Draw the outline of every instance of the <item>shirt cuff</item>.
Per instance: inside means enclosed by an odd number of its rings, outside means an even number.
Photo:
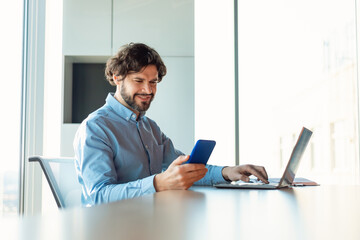
[[[155,175],[154,175],[147,177],[143,179],[142,178],[141,187],[143,194],[148,194],[157,192],[156,191],[154,185],[154,179]]]
[[[211,170],[209,169],[211,171],[210,176],[211,176],[212,184],[226,183],[229,182],[225,180],[222,174],[222,169],[225,167],[221,166],[211,166]]]

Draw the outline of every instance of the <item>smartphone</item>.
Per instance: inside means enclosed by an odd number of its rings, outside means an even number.
[[[215,146],[216,142],[212,140],[203,140],[201,139],[197,141],[190,155],[189,160],[184,163],[197,163],[206,164]]]

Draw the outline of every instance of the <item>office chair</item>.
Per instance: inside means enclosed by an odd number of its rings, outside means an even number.
[[[58,208],[68,208],[72,207],[81,206],[81,186],[78,181],[74,163],[75,159],[71,158],[48,158],[39,156],[29,157],[29,162],[39,162],[42,169],[47,180],[54,197],[57,204]]]

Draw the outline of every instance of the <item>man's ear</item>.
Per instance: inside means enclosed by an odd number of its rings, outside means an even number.
[[[121,82],[122,78],[121,76],[116,76],[114,73],[113,76],[113,81],[116,85],[120,85],[122,81]]]

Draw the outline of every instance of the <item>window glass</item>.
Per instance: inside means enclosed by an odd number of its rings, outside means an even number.
[[[63,71],[62,40],[63,2],[62,0],[56,1],[46,1],[46,6],[45,13],[46,17],[45,22],[45,45],[44,84],[44,117],[43,152],[44,156],[64,156],[60,154],[61,124],[61,110]],[[43,214],[49,214],[57,211],[57,206],[47,181],[43,174],[42,182],[42,206],[41,210]]]
[[[250,162],[264,165],[268,170],[270,176],[279,177],[286,165],[301,128],[305,126],[315,132],[300,165],[298,176],[312,178],[322,183],[356,182],[359,176],[357,151],[358,145],[358,133],[356,44],[355,0],[319,0],[315,1],[305,0],[275,0],[271,1],[263,0],[255,1],[239,0],[238,8],[239,118],[239,133],[240,163]]]
[[[0,216],[16,215],[19,210],[19,201],[20,151],[21,92],[22,62],[23,10],[23,1],[17,0],[5,2],[0,9],[0,27],[2,34],[0,41],[0,50],[1,54],[0,63],[0,77],[1,81],[0,94],[0,107],[1,111],[0,126],[1,137],[0,142],[1,155],[0,162]]]

